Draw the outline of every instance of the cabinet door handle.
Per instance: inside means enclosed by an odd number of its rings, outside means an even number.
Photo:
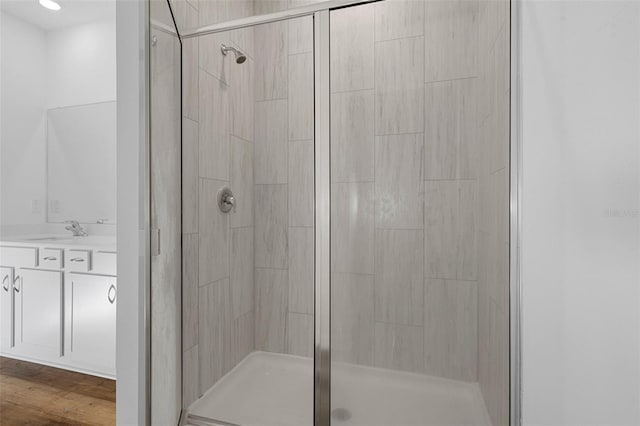
[[[14,281],[13,288],[16,293],[19,293],[20,291],[20,285],[19,287],[16,283],[20,280],[21,283],[21,278],[19,275],[15,277]]]
[[[9,287],[8,283],[9,279],[9,274],[5,275],[2,281],[2,285],[3,289],[7,292],[9,291]]]
[[[116,288],[113,284],[109,287],[107,295],[108,301],[112,304],[115,302],[116,298]]]
[[[54,261],[58,259],[57,258],[52,256],[46,256],[48,257],[44,257],[44,260],[50,261]]]
[[[72,262],[83,262],[86,260],[83,258],[73,258],[69,260]]]

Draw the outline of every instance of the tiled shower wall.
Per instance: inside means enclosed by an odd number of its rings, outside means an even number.
[[[183,40],[183,135],[182,150],[183,198],[183,406],[189,406],[254,348],[254,287],[253,274],[254,252],[253,174],[254,136],[254,69],[253,30],[248,29]],[[253,14],[252,1],[191,1],[171,1],[179,29],[197,27]],[[217,205],[217,191],[224,186],[232,187],[237,203],[237,209],[227,214],[220,212]],[[244,64],[236,64],[232,53],[223,57],[220,48],[221,42],[239,48],[249,56]]]

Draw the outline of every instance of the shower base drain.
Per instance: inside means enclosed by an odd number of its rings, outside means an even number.
[[[352,415],[350,411],[344,408],[337,408],[333,410],[332,411],[331,415],[333,419],[340,421],[346,421],[350,419]]]

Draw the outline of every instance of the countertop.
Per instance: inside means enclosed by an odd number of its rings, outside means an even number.
[[[20,246],[56,248],[89,249],[104,251],[116,251],[116,237],[100,235],[79,236],[75,237],[69,234],[30,234],[28,235],[4,236],[0,237],[0,244],[6,246]]]

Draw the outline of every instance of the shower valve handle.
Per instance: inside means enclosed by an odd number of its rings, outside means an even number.
[[[234,212],[236,212],[236,201],[234,197],[232,196],[228,196],[223,200],[225,204],[230,206],[232,207]]]
[[[222,187],[218,192],[217,199],[219,208],[223,213],[228,213],[232,208],[235,213],[236,209],[236,200],[231,190],[227,187]]]

